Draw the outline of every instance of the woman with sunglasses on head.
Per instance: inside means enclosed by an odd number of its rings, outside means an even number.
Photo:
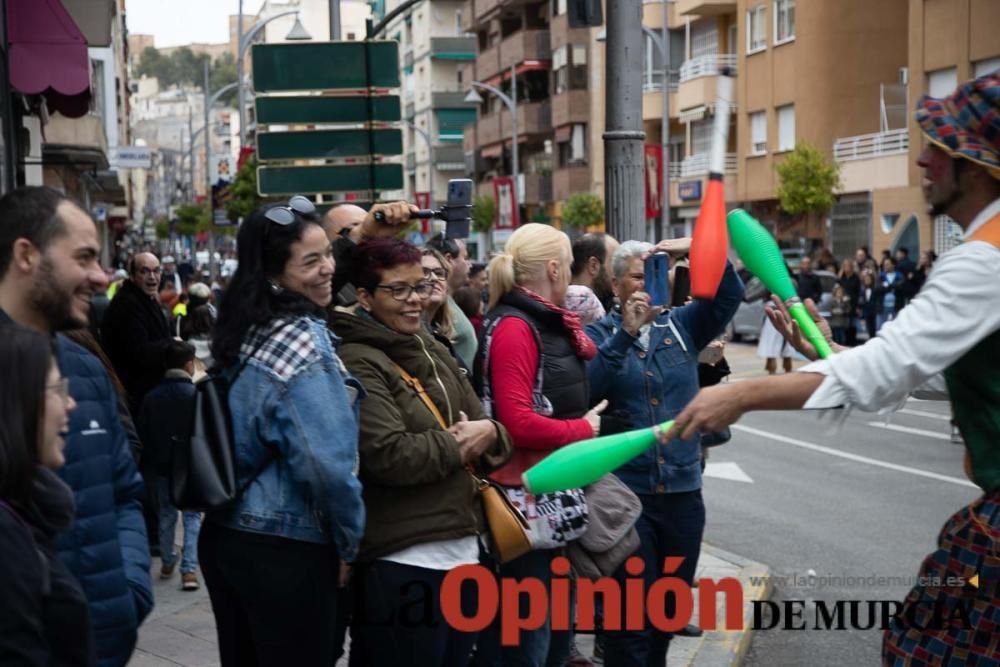
[[[343,340],[342,356],[349,369],[364,385],[368,394],[360,410],[360,470],[368,519],[354,573],[357,605],[351,636],[352,664],[373,665],[419,664],[429,666],[466,665],[477,635],[452,629],[442,617],[439,600],[440,586],[449,569],[479,563],[480,502],[468,466],[482,476],[503,464],[510,457],[511,443],[503,427],[485,418],[481,404],[451,354],[423,326],[424,303],[434,290],[426,278],[419,250],[405,241],[377,240],[358,245],[356,284],[359,306],[355,315],[338,312],[331,317],[334,330]],[[476,598],[474,587],[464,587],[462,603],[466,613],[474,613]],[[431,617],[412,618],[414,608],[430,610]]]
[[[425,279],[431,286],[431,292],[424,301],[423,317],[425,325],[438,341],[448,349],[461,367],[465,367],[456,353],[452,341],[455,334],[454,322],[448,301],[448,281],[449,275],[448,262],[442,254],[433,248],[422,248],[421,264]]]
[[[76,406],[54,360],[50,338],[15,324],[0,325],[0,430],[0,611],[0,665],[91,665],[95,663],[87,602],[80,587],[53,549],[53,537],[71,523],[74,513],[72,490],[51,471],[64,466],[64,436],[69,424],[69,414]]]
[[[230,380],[229,395],[240,497],[230,505],[208,512],[200,534],[199,556],[215,614],[222,665],[333,665],[336,646],[334,635],[340,564],[354,559],[365,521],[360,485],[356,475],[359,384],[347,372],[336,353],[337,340],[326,327],[326,310],[332,299],[331,279],[335,269],[330,244],[308,200],[297,195],[285,206],[272,206],[255,211],[241,225],[237,239],[239,264],[221,302],[212,348],[213,358]]]

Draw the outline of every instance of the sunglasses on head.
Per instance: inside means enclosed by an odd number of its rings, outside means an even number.
[[[289,199],[287,205],[277,205],[273,206],[266,211],[264,215],[269,221],[282,226],[286,226],[294,222],[296,213],[301,216],[314,214],[316,211],[315,204],[303,195],[295,195]]]

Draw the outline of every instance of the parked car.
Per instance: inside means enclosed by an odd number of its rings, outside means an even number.
[[[765,299],[768,295],[768,291],[759,278],[751,275],[745,283],[745,292],[743,301],[727,327],[727,333],[730,340],[758,340],[764,321],[764,313]],[[822,290],[822,294],[818,308],[821,315],[826,318],[830,318],[832,301],[832,290],[836,282],[836,275],[831,272],[819,270],[814,272],[820,279]]]

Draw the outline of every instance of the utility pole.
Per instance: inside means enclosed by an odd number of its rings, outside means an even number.
[[[644,201],[643,147],[645,136],[642,124],[642,49],[635,46],[642,36],[642,3],[631,0],[607,0],[606,117],[606,127],[603,135],[605,151],[605,198],[607,231],[620,241],[646,239]]]
[[[190,191],[190,198],[193,203],[195,193],[194,160],[194,145],[193,122],[193,108],[189,102],[188,127],[188,166],[189,176],[188,180]]]
[[[204,62],[203,78],[204,108],[204,124],[206,200],[209,216],[208,243],[210,280],[214,280],[217,275],[217,269],[215,253],[214,213],[213,206],[211,173],[211,157],[210,100],[209,60],[207,57]]]
[[[341,39],[341,25],[340,0],[328,0],[329,8],[329,37],[330,41],[336,41]]]
[[[244,75],[243,42],[243,0],[239,0],[238,19],[237,62],[237,71],[238,114],[240,147],[241,151],[246,146],[245,111],[245,100],[243,86],[242,84]]]

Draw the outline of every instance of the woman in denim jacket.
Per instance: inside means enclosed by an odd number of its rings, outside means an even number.
[[[243,492],[236,502],[209,513],[200,536],[199,554],[215,614],[222,665],[333,665],[336,646],[334,635],[340,563],[355,558],[363,529],[365,516],[356,469],[360,383],[350,377],[335,351],[337,340],[326,326],[325,309],[332,300],[333,259],[330,244],[309,200],[294,196],[288,205],[260,209],[245,220],[238,235],[238,267],[222,300],[212,351],[215,361],[236,377],[228,394],[234,432],[238,478]]]

